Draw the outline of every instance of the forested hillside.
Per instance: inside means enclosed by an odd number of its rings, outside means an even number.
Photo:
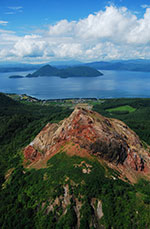
[[[5,172],[10,168],[15,166],[19,163],[21,155],[19,154],[20,150],[28,144],[48,122],[57,122],[63,119],[68,116],[72,111],[67,108],[62,108],[54,105],[44,106],[37,104],[30,103],[26,104],[20,103],[15,101],[1,93],[0,96],[0,160],[0,164],[1,178],[2,178]],[[3,179],[0,179],[2,184],[3,183]]]

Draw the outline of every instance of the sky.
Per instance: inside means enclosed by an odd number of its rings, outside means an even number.
[[[114,0],[110,1],[100,0],[78,0],[74,1],[68,0],[0,0],[0,62],[11,62],[34,63],[44,63],[53,61],[76,60],[83,62],[102,61],[125,59],[150,59],[150,1],[146,0]]]

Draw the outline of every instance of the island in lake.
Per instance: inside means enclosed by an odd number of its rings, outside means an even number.
[[[24,78],[24,76],[18,75],[13,75],[11,76],[8,77],[12,79],[14,78],[16,79],[20,78]]]
[[[63,78],[72,77],[95,77],[103,75],[101,72],[93,68],[86,66],[78,66],[70,67],[63,69],[59,69],[50,65],[45,65],[38,70],[31,74],[29,74],[25,77],[31,77],[48,76],[58,76]]]

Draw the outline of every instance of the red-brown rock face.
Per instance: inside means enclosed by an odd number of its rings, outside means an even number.
[[[111,119],[104,117],[97,113],[81,107],[76,107],[72,114],[66,119],[58,124],[47,124],[34,140],[29,146],[25,148],[24,153],[25,159],[30,161],[36,167],[40,167],[40,163],[46,163],[48,159],[60,151],[64,151],[71,155],[76,154],[80,156],[89,156],[87,157],[97,156],[98,160],[101,161],[106,162],[109,167],[119,170],[123,176],[123,177],[127,177],[130,181],[136,180],[137,174],[150,175],[150,157],[149,150],[145,150],[139,138],[127,125],[120,121],[115,119]]]

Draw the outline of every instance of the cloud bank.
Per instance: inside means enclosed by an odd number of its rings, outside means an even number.
[[[4,30],[0,30],[0,59],[28,61],[41,62],[62,59],[76,59],[82,61],[96,61],[103,60],[143,58],[150,59],[150,8],[146,8],[143,17],[139,18],[125,7],[118,8],[114,6],[108,6],[102,11],[90,15],[86,18],[75,21],[71,21],[63,20],[59,21],[54,25],[49,25],[48,28],[39,34],[35,33],[26,35],[21,37],[9,31]]]
[[[0,21],[0,25],[7,25],[8,23],[8,21]]]
[[[13,7],[15,6],[10,7],[12,6],[8,7],[8,9],[15,10],[19,10],[23,8],[22,6],[17,6]]]

